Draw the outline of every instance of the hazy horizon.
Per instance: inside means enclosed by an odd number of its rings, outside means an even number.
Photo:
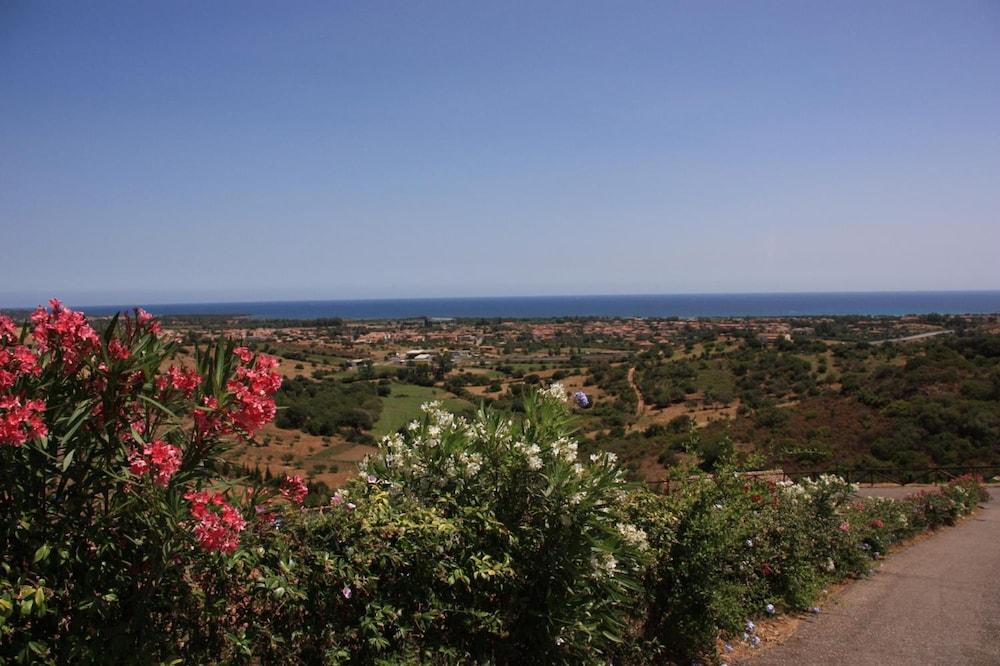
[[[988,290],[1000,288],[1000,4],[970,1],[866,3],[710,2],[619,5],[571,2],[491,5],[384,3],[360,5],[241,3],[4,3],[0,8],[0,239],[0,299],[147,302],[400,298],[457,296]]]
[[[74,307],[96,307],[100,308],[146,306],[228,305],[280,303],[312,303],[420,301],[513,300],[635,298],[658,297],[709,297],[730,296],[734,297],[777,296],[893,295],[919,295],[1000,294],[1000,289],[973,289],[969,290],[886,290],[754,292],[750,291],[714,292],[571,293],[468,295],[438,296],[434,295],[405,297],[389,296],[379,296],[358,298],[344,297],[314,298],[279,297],[273,298],[199,298],[198,294],[194,294],[188,299],[175,299],[153,296],[146,298],[124,296],[88,299],[72,292],[37,297],[10,295],[0,291],[0,309],[30,309],[47,303],[50,298],[57,298]]]

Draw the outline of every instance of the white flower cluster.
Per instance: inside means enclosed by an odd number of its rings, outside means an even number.
[[[596,575],[601,576],[610,577],[614,576],[617,569],[618,563],[617,559],[609,553],[602,553],[591,557],[591,565]]]
[[[450,480],[470,480],[479,474],[487,462],[478,446],[469,446],[471,440],[498,454],[508,454],[531,472],[538,472],[550,464],[568,465],[578,477],[585,477],[586,468],[579,459],[579,443],[566,435],[549,443],[526,440],[524,434],[531,426],[516,427],[514,421],[493,415],[469,420],[445,411],[439,401],[432,401],[421,405],[425,417],[408,423],[405,434],[395,433],[383,437],[380,443],[381,458],[385,466],[393,471],[393,475],[403,477],[422,484],[443,487]],[[617,459],[614,454],[601,452],[590,456],[591,463],[610,468]],[[367,459],[360,464],[362,478],[374,472],[371,462]],[[558,384],[544,390],[547,397],[554,397],[564,390]],[[619,479],[622,473],[616,469]]]
[[[558,402],[565,402],[567,399],[567,394],[564,386],[559,383],[553,383],[548,387],[540,390],[539,393],[542,397],[551,399]]]
[[[808,477],[801,478],[797,483],[790,481],[782,481],[777,484],[783,494],[794,502],[800,499],[810,499],[822,495],[838,495],[845,497],[854,494],[858,489],[858,484],[850,484],[837,475],[823,474],[815,480]]]
[[[625,542],[643,551],[647,550],[649,547],[647,533],[643,530],[631,524],[618,523],[616,527]]]
[[[553,442],[552,447],[552,452],[555,457],[561,458],[568,463],[575,463],[577,459],[577,455],[578,445],[576,441],[566,437],[562,437]]]

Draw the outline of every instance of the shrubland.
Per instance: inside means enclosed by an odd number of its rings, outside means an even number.
[[[782,484],[742,474],[720,459],[713,476],[678,468],[666,493],[631,484],[609,452],[581,453],[565,397],[558,386],[524,392],[517,412],[483,409],[471,417],[455,416],[431,402],[413,422],[385,438],[354,479],[321,508],[301,508],[307,486],[295,477],[273,489],[218,475],[219,459],[235,441],[248,442],[275,414],[279,380],[273,359],[223,341],[197,351],[195,367],[171,366],[172,345],[163,341],[155,321],[140,310],[95,330],[82,316],[54,302],[51,310],[39,309],[19,332],[10,319],[0,318],[0,658],[13,663],[575,663],[714,662],[716,640],[757,642],[753,619],[767,613],[807,609],[830,581],[864,574],[889,546],[922,530],[952,523],[985,498],[978,480],[964,477],[935,492],[900,501],[857,498],[852,487],[835,476]]]

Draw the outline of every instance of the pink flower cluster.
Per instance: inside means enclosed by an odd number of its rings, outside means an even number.
[[[140,329],[145,329],[154,334],[158,334],[162,331],[160,325],[153,316],[142,308],[135,308],[136,320]]]
[[[226,384],[233,398],[232,402],[222,406],[214,396],[204,396],[201,407],[194,414],[197,432],[202,437],[222,435],[238,430],[241,434],[252,437],[265,425],[273,419],[276,413],[276,407],[273,396],[281,385],[281,376],[275,369],[279,362],[273,357],[261,354],[255,355],[244,346],[233,350],[241,364],[236,368],[235,377]]]
[[[26,375],[38,376],[41,371],[34,353],[28,347],[16,344],[10,347],[0,347],[0,392],[12,387],[19,377]],[[0,320],[0,343],[4,343],[5,337],[2,331],[3,322]]]
[[[163,393],[170,389],[178,391],[188,398],[192,397],[195,391],[204,379],[197,372],[191,369],[182,369],[171,365],[165,374],[159,375],[156,380],[156,386],[159,392]]]
[[[275,417],[276,407],[273,397],[281,385],[281,376],[275,369],[279,363],[276,358],[261,354],[255,356],[246,347],[238,347],[233,351],[242,363],[236,370],[236,377],[227,384],[228,390],[234,395],[235,407],[230,417],[236,426],[251,437]]]
[[[45,403],[40,400],[22,400],[14,396],[0,396],[0,445],[7,445],[19,447],[28,441],[47,435],[48,430],[41,416],[45,409]]]
[[[302,504],[305,498],[308,493],[308,489],[301,476],[286,476],[281,485],[280,490],[281,495],[294,504]]]
[[[194,526],[192,531],[200,546],[208,552],[217,551],[224,553],[233,553],[239,545],[239,534],[246,528],[246,522],[240,512],[226,501],[221,493],[205,491],[192,491],[185,494],[192,516],[198,521]]]
[[[154,440],[144,446],[141,453],[137,450],[133,449],[129,456],[129,470],[137,476],[143,476],[148,473],[152,472],[154,483],[165,488],[168,484],[171,478],[180,468],[182,460],[182,455],[179,448],[159,440]]]
[[[40,352],[54,351],[60,353],[67,372],[73,372],[78,369],[84,357],[93,351],[100,343],[96,332],[86,321],[83,314],[64,307],[58,299],[50,299],[52,311],[48,312],[42,307],[37,308],[30,318],[33,325],[32,335]]]
[[[0,315],[0,343],[12,342],[17,339],[16,327],[12,319],[6,316]]]

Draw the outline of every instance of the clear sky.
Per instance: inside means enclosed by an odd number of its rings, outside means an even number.
[[[997,0],[716,2],[315,2],[24,2],[0,1],[0,305],[33,305],[52,294],[80,303],[482,295],[1000,288],[1000,4]]]

